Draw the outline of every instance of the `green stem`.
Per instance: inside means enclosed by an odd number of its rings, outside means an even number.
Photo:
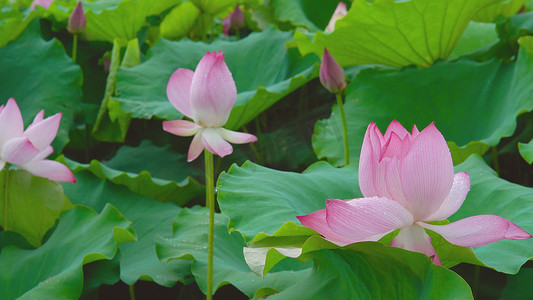
[[[76,62],[77,52],[78,36],[78,34],[74,34],[73,36],[72,53],[72,58],[74,62]]]
[[[208,244],[208,258],[207,281],[207,290],[206,299],[210,300],[212,299],[213,279],[213,258],[214,236],[214,219],[215,205],[214,182],[213,159],[213,155],[208,151],[204,149],[205,167],[206,201],[206,205],[209,209],[209,221]]]
[[[343,106],[343,103],[341,93],[337,93],[336,96],[337,104],[338,104],[341,116],[343,128],[344,149],[345,159],[345,164],[348,165],[349,163],[349,148],[348,141],[347,124]]]
[[[498,157],[498,154],[496,146],[493,146],[492,149],[492,155],[494,168],[498,175],[499,177],[500,173],[500,169]]]
[[[472,286],[472,292],[474,299],[477,299],[477,297],[479,289],[480,270],[481,269],[480,266],[475,265],[474,268],[474,276]]]
[[[129,284],[129,288],[130,298],[131,300],[135,300],[135,295],[134,284],[130,285]]]
[[[6,171],[4,175],[4,187],[3,185],[4,191],[4,220],[3,229],[4,231],[8,231],[8,212],[9,204],[8,206],[9,201],[8,197],[8,193],[9,173],[9,164],[6,163],[5,169]]]

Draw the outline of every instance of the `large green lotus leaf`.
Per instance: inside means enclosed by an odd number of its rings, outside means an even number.
[[[467,171],[470,175],[472,184],[471,189],[463,205],[458,212],[450,217],[449,221],[455,221],[467,217],[475,215],[491,214],[500,216],[512,221],[530,233],[533,233],[533,188],[517,185],[499,178],[493,170],[478,156],[472,156],[462,164],[456,167],[456,171]],[[474,253],[484,264],[501,272],[513,274],[517,273],[522,265],[533,256],[533,239],[526,240],[504,240],[484,246],[474,248]]]
[[[87,20],[86,28],[84,33],[88,39],[112,42],[116,38],[122,38],[128,40],[135,38],[141,27],[145,25],[146,17],[157,14],[177,4],[175,0],[99,0],[95,1],[83,1],[83,5]],[[78,1],[56,0],[51,5],[47,11],[56,20],[60,22],[66,22]]]
[[[52,145],[56,151],[60,151],[68,141],[68,134],[73,125],[74,106],[81,101],[81,90],[82,74],[80,68],[67,56],[61,43],[54,39],[46,41],[41,37],[39,24],[38,20],[34,20],[17,40],[11,42],[4,47],[0,49],[0,56],[2,60],[0,67],[0,103],[5,103],[10,97],[14,97],[20,108],[26,124],[30,124],[34,117],[43,108],[48,116],[59,112],[63,113],[59,130],[57,136]]]
[[[130,191],[124,187],[115,184],[110,181],[96,177],[87,170],[76,169],[77,184],[64,183],[65,192],[76,204],[85,204],[99,211],[109,203],[118,208],[131,223],[138,236],[137,242],[120,245],[120,279],[128,284],[132,284],[139,280],[153,281],[161,285],[169,287],[180,281],[187,283],[191,281],[189,261],[177,261],[167,264],[162,264],[156,256],[154,240],[155,235],[170,236],[172,222],[182,209],[173,203],[161,203],[145,198]]]
[[[398,71],[381,71],[377,69],[367,69],[360,72],[347,88],[344,108],[346,113],[351,161],[358,160],[365,131],[370,122],[375,122],[383,133],[391,121],[396,119],[409,129],[415,124],[421,130],[433,121],[449,143],[455,165],[461,162],[472,153],[482,154],[491,146],[497,145],[502,137],[512,136],[516,127],[516,116],[522,113],[533,109],[533,85],[530,84],[533,79],[533,59],[531,53],[533,49],[533,37],[525,37],[520,39],[522,45],[517,61],[513,63],[507,63],[495,59],[483,62],[475,62],[467,58],[452,62],[443,62],[424,69],[409,68]],[[317,122],[312,143],[318,158],[326,158],[335,165],[343,165],[344,159],[341,120],[339,116],[338,108],[334,105],[332,116],[328,119]]]
[[[218,201],[221,210],[231,221],[230,225],[232,229],[238,230],[248,241],[259,233],[272,234],[285,223],[290,221],[300,224],[296,216],[308,214],[314,211],[325,208],[326,199],[349,199],[362,197],[358,186],[357,171],[355,163],[338,170],[327,163],[323,162],[316,163],[302,173],[296,173],[279,171],[260,166],[247,161],[242,167],[234,165],[227,172],[220,175],[217,183]],[[253,214],[249,209],[253,207]]]
[[[4,170],[0,172],[0,217],[0,225],[5,231],[5,211],[7,207],[7,230],[16,232],[22,235],[32,246],[37,247],[41,245],[43,237],[49,229],[53,227],[61,212],[72,208],[72,204],[64,194],[62,186],[58,183],[49,180],[45,178],[35,177],[28,172],[23,170]]]
[[[533,268],[522,268],[519,273],[513,276],[507,276],[507,284],[502,293],[500,299],[533,299],[533,289],[531,289],[531,284],[533,281]]]
[[[232,166],[228,172],[220,175],[217,185],[219,206],[222,212],[230,218],[230,229],[240,231],[248,242],[263,246],[300,247],[308,236],[316,233],[302,226],[295,216],[308,214],[325,208],[326,199],[349,199],[362,197],[358,187],[357,170],[357,164],[352,164],[343,168],[335,168],[324,162],[320,162],[313,165],[301,174],[297,173],[278,171],[247,162],[242,167]],[[462,262],[484,265],[474,255],[471,249],[456,246],[449,243],[437,235],[433,235],[434,243],[440,258],[444,266],[450,267]],[[383,239],[382,242],[388,244],[392,238],[387,240]],[[267,270],[274,265],[264,267]],[[249,213],[252,206],[254,213]]]
[[[33,19],[39,15],[39,12],[33,10],[27,13],[21,12],[14,9],[6,12],[0,10],[0,48],[4,46],[9,42],[16,39],[26,28]]]
[[[85,206],[77,206],[62,215],[56,229],[45,244],[38,249],[30,250],[24,250],[14,247],[5,247],[0,255],[0,289],[4,299],[78,299],[82,292],[83,278],[83,271],[82,266],[94,261],[113,258],[116,254],[118,249],[118,244],[135,240],[135,234],[129,221],[113,206],[107,205],[100,214]]]
[[[246,245],[242,237],[238,232],[228,233],[227,227],[228,219],[220,214],[215,214],[215,232],[213,278],[213,284],[215,290],[227,284],[232,284],[251,298],[256,290],[267,287],[271,289],[282,290],[309,275],[308,264],[302,264],[299,269],[286,269],[287,265],[273,272],[262,278],[253,273],[246,263],[243,254],[243,249]],[[159,238],[156,242],[157,256],[163,261],[168,263],[178,260],[192,260],[192,271],[201,290],[205,293],[207,280],[207,252],[208,212],[206,208],[195,207],[191,209],[184,209],[176,219],[173,225],[173,235],[169,238]]]
[[[99,178],[108,180],[118,185],[122,185],[126,187],[131,191],[144,197],[152,199],[161,202],[174,202],[179,204],[183,204],[193,198],[202,194],[204,190],[202,186],[194,179],[190,177],[182,177],[180,181],[173,179],[169,179],[158,178],[151,174],[151,170],[154,170],[154,165],[150,165],[150,171],[136,168],[135,163],[128,165],[118,165],[123,167],[120,169],[111,168],[94,159],[90,164],[80,164],[69,159],[67,162],[75,173],[87,170]],[[165,154],[165,150],[148,147],[149,148],[141,148],[125,149],[119,152],[134,153],[138,154],[144,151]],[[146,159],[144,158],[136,163],[146,161]],[[174,170],[174,168],[169,169]]]
[[[495,44],[500,41],[496,29],[496,24],[490,23],[482,23],[471,21],[468,25],[463,34],[459,40],[456,46],[448,58],[448,60],[452,60],[471,53],[487,49]]]
[[[381,64],[396,67],[401,67],[411,65],[428,66],[440,59],[444,59],[448,57],[474,14],[483,7],[502,0],[412,0],[408,1],[388,0],[377,0],[372,2],[365,0],[355,0],[352,5],[347,15],[336,23],[334,32],[327,34],[320,31],[315,33],[312,37],[301,32],[297,31],[294,37],[302,54],[313,52],[321,56],[325,46],[342,66],[347,66],[363,64]]]
[[[479,22],[494,22],[495,18],[501,15],[505,17],[508,17],[517,13],[522,7],[525,4],[526,0],[509,0],[505,1],[501,1],[490,5],[482,9],[477,12],[473,19]]]
[[[270,259],[277,260],[277,256],[295,257],[303,261],[313,259],[314,267],[310,276],[268,299],[298,299],[305,295],[305,299],[326,299],[330,298],[355,299],[472,299],[472,295],[468,284],[457,274],[440,266],[434,265],[425,255],[369,242],[353,244],[342,248],[332,244],[318,236],[311,236],[300,249],[271,249],[265,256],[262,248],[250,248],[256,250],[253,255],[246,254],[247,261],[251,264],[266,260],[266,265]]]
[[[522,157],[530,164],[532,164],[533,162],[533,139],[528,143],[519,143],[518,148],[519,146],[519,151]]]
[[[239,1],[235,0],[190,0],[194,5],[204,13],[208,15],[214,16],[216,15],[232,9],[237,5]]]
[[[271,27],[260,33],[253,33],[241,40],[233,42],[219,40],[209,44],[184,40],[173,42],[161,39],[156,44],[151,50],[147,61],[135,67],[127,69],[121,68],[117,75],[116,94],[123,110],[135,118],[149,119],[153,116],[163,119],[179,119],[183,116],[171,105],[166,96],[166,87],[171,74],[178,68],[186,68],[194,70],[197,64],[207,51],[215,51],[222,50],[225,55],[225,61],[232,72],[237,87],[238,95],[236,103],[225,127],[231,129],[238,129],[279,100],[317,75],[318,69],[315,65],[318,59],[314,56],[300,57],[295,49],[286,50],[285,43],[291,39],[291,32],[282,32]]]
[[[295,26],[303,26],[311,31],[316,31],[323,30],[327,25],[339,1],[335,0],[331,1],[317,0],[273,0],[270,5],[271,5],[275,18],[282,22],[289,22]]]
[[[186,36],[191,29],[194,25],[201,12],[192,2],[186,2],[172,9],[165,17],[162,21],[160,25],[160,36],[166,39],[177,39]]]

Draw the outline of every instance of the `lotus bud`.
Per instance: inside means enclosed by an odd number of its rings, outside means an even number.
[[[68,22],[67,29],[70,33],[74,34],[78,34],[80,33],[85,29],[86,25],[86,17],[81,2],[78,2],[71,15]]]
[[[345,75],[344,71],[340,65],[336,61],[325,48],[320,69],[320,80],[323,86],[327,89],[332,93],[336,94],[342,92],[347,84]]]

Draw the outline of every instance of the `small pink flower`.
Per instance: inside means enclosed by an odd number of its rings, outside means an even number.
[[[337,7],[334,12],[324,32],[329,33],[334,31],[335,27],[335,23],[340,19],[341,19],[348,14],[347,10],[346,5],[344,2],[339,2]]]
[[[325,47],[320,70],[320,81],[324,87],[334,94],[341,92],[345,88],[347,84],[345,74],[342,68],[331,55]]]
[[[226,18],[222,19],[223,23],[223,27],[224,33],[227,37],[229,34],[229,29],[238,30],[244,27],[245,22],[244,15],[242,11],[239,6],[238,4],[235,8]]]
[[[189,162],[197,158],[205,148],[210,152],[221,157],[231,154],[233,149],[230,143],[241,144],[257,141],[254,135],[232,131],[222,128],[228,120],[231,111],[236,100],[237,94],[235,83],[231,74],[224,60],[224,54],[220,51],[216,53],[208,52],[200,61],[195,71],[180,68],[173,73],[167,86],[167,96],[172,105],[180,112],[194,121],[178,120],[163,122],[163,130],[179,136],[194,136],[193,140],[189,149],[188,158]]]
[[[85,28],[86,26],[86,17],[84,12],[83,7],[81,2],[78,2],[78,3],[75,7],[70,17],[68,22],[67,29],[71,34],[78,34],[82,32]]]
[[[48,9],[49,8],[51,4],[54,0],[33,0],[31,5],[30,8],[32,10],[34,10],[37,5],[44,7],[46,9]]]
[[[24,124],[20,110],[14,99],[10,98],[5,106],[0,106],[0,169],[3,169],[6,163],[14,164],[36,176],[44,177],[56,181],[76,182],[75,178],[69,168],[58,162],[44,159],[54,152],[50,145],[57,134],[62,114],[59,113],[44,119],[44,110],[40,111],[25,131]]]
[[[313,229],[332,242],[341,245],[364,241],[376,241],[396,229],[400,229],[399,234],[391,241],[392,246],[423,253],[432,258],[434,263],[441,264],[425,228],[436,232],[451,243],[465,247],[481,246],[504,239],[527,239],[532,237],[529,233],[510,221],[496,215],[479,215],[470,217],[445,225],[431,225],[426,222],[445,220],[456,212],[461,206],[470,188],[469,173],[463,172],[454,174],[451,155],[443,136],[432,123],[420,133],[414,125],[411,134],[398,121],[393,121],[383,136],[374,122],[369,125],[365,135],[361,152],[359,168],[359,182],[361,191],[365,198],[346,200],[331,199],[326,201],[326,208],[298,218],[303,225]]]

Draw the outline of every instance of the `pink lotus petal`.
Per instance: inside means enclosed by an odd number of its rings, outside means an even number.
[[[231,144],[224,140],[217,130],[213,128],[206,128],[202,133],[202,143],[205,148],[212,153],[217,155],[223,157],[232,153],[233,151]]]
[[[470,181],[469,174],[465,172],[461,172],[454,175],[454,180],[453,185],[448,195],[442,203],[441,207],[431,215],[422,221],[433,221],[442,220],[446,219],[455,213],[462,205],[470,189]]]
[[[402,126],[400,122],[393,120],[389,125],[384,135],[384,140],[387,141],[390,139],[392,133],[396,133],[401,140],[404,140],[406,136],[410,136],[409,132]]]
[[[404,142],[403,141],[401,137],[396,134],[396,132],[392,132],[387,142],[382,149],[381,154],[379,159],[380,163],[384,158],[391,158],[398,157],[401,155]]]
[[[47,118],[40,122],[33,124],[25,131],[23,135],[28,138],[31,142],[37,149],[42,150],[46,147],[50,145],[56,136],[58,130],[62,115],[62,113],[59,113]]]
[[[44,159],[54,152],[54,150],[52,146],[47,146],[36,155],[31,161],[43,160]]]
[[[14,98],[10,98],[4,108],[0,114],[0,146],[10,139],[22,136],[24,129],[24,125],[21,113],[19,108]]]
[[[377,164],[381,149],[381,145],[380,138],[382,138],[381,134],[375,123],[371,122],[367,128],[362,145],[359,164],[359,170],[358,177],[360,189],[363,195],[366,197],[378,196],[379,193],[374,183],[374,179],[377,175]]]
[[[41,110],[35,117],[32,123],[30,124],[26,130],[30,129],[33,126],[42,121],[43,121],[44,117],[44,110]]]
[[[44,7],[46,9],[48,9],[49,8],[51,4],[54,0],[34,0],[31,5],[30,8],[32,10],[34,10],[37,5]]]
[[[324,32],[328,33],[333,32],[335,28],[335,24],[338,20],[343,18],[347,14],[347,10],[346,5],[344,2],[339,2],[327,26],[324,31]]]
[[[5,167],[6,163],[5,161],[1,160],[0,161],[0,171]]]
[[[3,160],[12,164],[19,165],[26,163],[33,159],[40,151],[36,148],[34,146],[27,137],[19,137],[11,139],[2,145],[1,152],[2,161]]]
[[[408,201],[407,201],[403,192],[403,187],[401,179],[401,172],[400,170],[401,166],[401,162],[399,158],[395,158],[390,160],[386,166],[385,174],[386,188],[388,193],[388,197],[389,197],[400,204],[407,209],[409,206]]]
[[[479,215],[470,217],[445,225],[432,225],[421,222],[416,223],[439,234],[448,241],[453,244],[465,247],[474,247],[486,245],[504,239],[511,239],[516,240],[532,238],[530,234],[517,225],[510,221],[501,217],[494,215]]]
[[[163,130],[176,135],[181,136],[191,136],[196,134],[202,127],[199,126],[193,122],[188,121],[184,120],[174,120],[172,121],[164,121],[163,124]]]
[[[224,60],[224,54],[220,51],[217,53],[208,52],[200,61],[194,73],[191,86],[191,111],[194,119],[200,125],[204,127],[221,127],[227,122],[232,108],[236,101],[237,93],[235,83],[231,74]]]
[[[391,242],[390,246],[405,249],[411,251],[422,253],[431,258],[434,264],[441,265],[441,262],[432,244],[431,238],[427,234],[422,227],[416,225],[415,225],[404,228],[402,228],[398,234]]]
[[[413,224],[413,217],[408,211],[395,201],[386,198],[372,197],[370,198],[361,198],[348,201],[338,200],[327,200],[326,205],[326,218],[328,226],[337,234],[349,240],[358,241],[365,241],[374,240],[396,229]]]
[[[204,147],[202,141],[202,136],[203,130],[200,130],[194,137],[189,148],[187,161],[190,162],[194,160],[201,154],[204,149]]]
[[[413,141],[407,154],[403,159],[400,171],[403,188],[403,192],[408,205],[408,210],[412,213],[416,220],[424,220],[438,209],[448,194],[453,184],[454,173],[452,160],[450,152],[442,134],[438,131],[432,122]]]
[[[70,169],[66,166],[58,162],[50,160],[41,160],[37,161],[32,161],[20,166],[21,168],[26,170],[36,176],[47,178],[54,181],[65,182],[71,182],[75,184],[76,180]]]
[[[2,104],[0,107],[0,115],[3,110],[5,106],[5,105]]]
[[[330,92],[335,94],[341,92],[347,85],[345,73],[342,68],[328,51],[325,47],[320,68],[320,76],[319,76],[321,84]]]
[[[418,136],[419,132],[419,131],[416,125],[413,125],[411,137],[411,140],[413,140]]]
[[[307,215],[297,216],[298,220],[302,223],[303,226],[310,228],[316,231],[322,235],[326,239],[338,245],[343,246],[353,243],[354,241],[345,238],[339,235],[329,228],[326,219],[326,210],[322,209]]]
[[[172,105],[179,111],[184,115],[192,119],[193,119],[193,115],[191,111],[190,91],[194,73],[192,70],[187,69],[179,68],[172,74],[167,85],[167,96]]]
[[[222,137],[222,138],[231,143],[236,144],[244,144],[253,142],[257,141],[257,137],[251,134],[232,131],[224,128],[217,128],[217,130]]]

